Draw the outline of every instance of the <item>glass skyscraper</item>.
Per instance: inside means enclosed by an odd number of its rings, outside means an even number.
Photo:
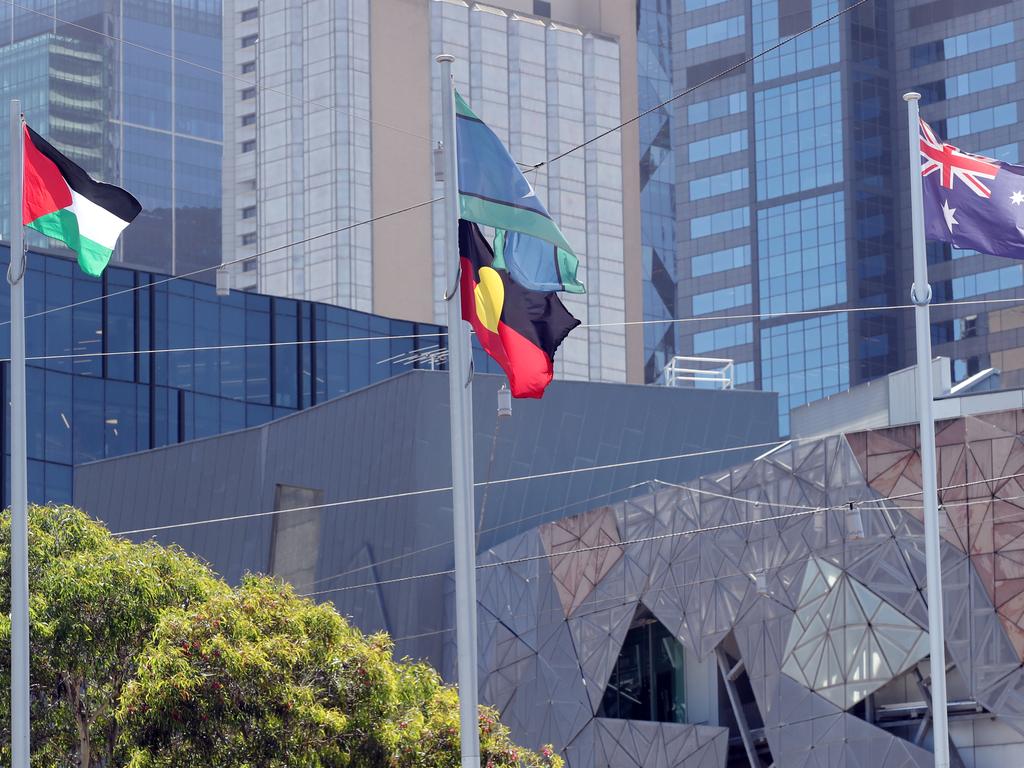
[[[735,359],[737,385],[778,391],[783,433],[790,409],[914,362],[912,314],[881,308],[906,303],[911,279],[906,122],[900,93],[915,88],[923,92],[922,114],[942,134],[965,149],[1016,162],[1019,144],[1012,137],[1022,93],[1015,77],[1024,4],[989,2],[974,12],[949,0],[917,3],[875,0],[740,67],[750,57],[821,22],[851,3],[834,0],[682,0],[671,5],[672,93],[703,84],[692,94],[674,102],[671,145],[675,163],[675,316],[686,321],[678,324],[677,353]],[[952,307],[935,309],[935,353],[952,357],[957,380],[992,365],[1002,370],[1004,386],[1024,384],[1024,322],[1019,308]],[[933,285],[938,300],[1024,295],[1021,266],[991,257],[930,246]],[[656,299],[654,270],[645,275],[645,318],[655,319],[668,305]],[[649,29],[661,19],[659,5],[639,0],[637,29]],[[653,341],[649,338],[647,381],[657,380]],[[648,213],[656,207],[644,197],[644,238],[649,236]]]
[[[644,321],[653,321],[676,318],[675,197],[675,164],[672,143],[672,104],[658,109],[640,119],[640,191]],[[670,0],[637,0],[638,105],[641,113],[653,109],[673,96],[671,45],[672,13]],[[678,329],[675,323],[652,323],[644,326],[644,373],[646,382],[656,380],[667,363],[676,354]]]
[[[114,258],[135,266],[178,274],[218,264],[221,258],[222,79],[222,17],[220,0],[60,0],[0,6],[0,94],[5,116],[8,99],[20,98],[28,123],[97,178],[126,187],[142,201],[144,212],[127,232]],[[8,203],[8,131],[0,134],[0,226],[4,239],[9,238]],[[55,245],[31,234],[32,244]],[[201,279],[212,280],[212,271]]]

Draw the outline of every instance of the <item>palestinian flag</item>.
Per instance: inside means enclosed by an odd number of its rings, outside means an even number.
[[[504,370],[509,380],[513,396],[519,398],[541,398],[553,375],[553,359],[558,346],[580,322],[571,315],[554,292],[539,292],[522,287],[511,278],[503,263],[495,260],[492,250],[475,223],[459,220],[459,242],[461,266],[461,295],[463,318],[471,323],[483,348]]]
[[[79,266],[89,275],[99,276],[107,264],[120,234],[141,212],[142,206],[130,193],[116,186],[95,181],[83,169],[63,155],[25,124],[24,132],[23,224],[51,238],[61,241],[77,253]]]

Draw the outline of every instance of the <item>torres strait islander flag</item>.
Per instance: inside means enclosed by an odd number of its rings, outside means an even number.
[[[556,293],[536,291],[521,286],[512,279],[507,268],[495,256],[486,240],[475,223],[459,220],[459,243],[461,266],[461,298],[463,318],[471,323],[482,347],[502,368],[508,377],[513,396],[519,398],[541,398],[553,375],[553,359],[558,346],[580,322],[568,312]]]
[[[77,253],[79,266],[89,275],[99,276],[107,264],[120,234],[141,212],[143,206],[125,189],[93,180],[83,169],[63,155],[32,129],[24,124],[23,224],[51,238],[61,241]]]

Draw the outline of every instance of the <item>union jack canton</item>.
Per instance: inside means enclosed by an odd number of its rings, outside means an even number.
[[[929,125],[922,120],[920,124],[920,146],[925,228],[927,239],[949,242],[956,248],[968,249],[999,256],[1024,259],[1024,167],[964,151],[939,139]]]

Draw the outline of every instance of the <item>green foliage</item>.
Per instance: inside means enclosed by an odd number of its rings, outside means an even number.
[[[169,768],[182,765],[269,768],[300,766],[362,768],[456,768],[460,762],[457,692],[443,685],[434,670],[423,664],[393,661],[391,640],[384,634],[365,636],[329,607],[295,597],[290,587],[270,578],[251,576],[236,590],[164,615],[140,662],[138,677],[126,687],[118,714],[128,741],[138,745],[129,764],[132,768]],[[491,768],[561,766],[559,757],[539,755],[514,746],[492,710],[481,710],[482,763]]]
[[[153,543],[137,544],[112,537],[104,527],[72,507],[31,507],[29,509],[29,555],[33,766],[117,765],[120,728],[114,716],[124,685],[134,676],[136,660],[162,612],[228,589],[205,566],[176,548],[164,548]],[[0,658],[10,659],[10,515],[5,513],[0,524]],[[5,663],[0,671],[0,716],[6,737],[9,726],[9,665]],[[2,740],[0,762],[9,762],[9,737]]]
[[[120,540],[78,510],[65,507],[31,507],[29,520],[33,766],[64,768],[167,768],[187,765],[223,768],[334,768],[457,768],[459,764],[458,696],[427,664],[393,661],[393,644],[385,634],[365,636],[329,607],[295,596],[290,587],[270,578],[250,576],[234,590],[178,548]],[[563,761],[546,746],[538,754],[514,745],[494,710],[480,708],[481,763],[484,768],[561,768]],[[0,659],[10,657],[10,517],[0,516]],[[9,763],[9,665],[0,667],[0,765]]]

